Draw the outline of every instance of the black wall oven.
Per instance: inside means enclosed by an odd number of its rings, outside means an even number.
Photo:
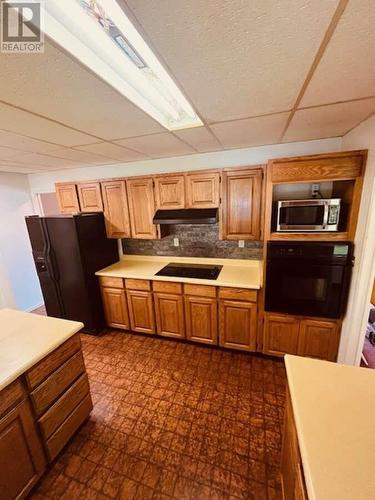
[[[266,311],[330,318],[340,318],[345,312],[347,303],[353,259],[353,245],[349,242],[268,242],[268,249],[266,279],[266,296],[265,307]]]

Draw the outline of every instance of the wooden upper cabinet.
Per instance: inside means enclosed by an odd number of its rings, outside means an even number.
[[[183,307],[183,299],[182,295],[171,294],[167,293],[154,293],[154,298],[157,328],[158,334],[165,336],[179,338],[185,338],[184,310]]]
[[[82,212],[99,212],[103,211],[103,206],[100,186],[100,182],[94,182],[90,183],[79,183],[77,186],[80,205]]]
[[[374,282],[372,292],[371,298],[371,302],[375,307],[375,279]]]
[[[273,314],[267,314],[265,316],[263,344],[263,353],[275,356],[282,356],[285,354],[297,354],[298,350],[299,328],[300,323],[299,319],[289,316]]]
[[[158,209],[181,209],[185,208],[185,179],[184,175],[177,175],[171,176],[154,177],[154,183],[156,207]]]
[[[128,201],[125,181],[118,180],[120,181],[110,181],[101,183],[102,194],[107,235],[110,238],[127,238],[131,237]]]
[[[334,321],[314,320],[308,319],[301,320],[301,321],[298,351],[298,355],[312,357],[325,360],[336,361],[340,335],[340,329],[338,324]]]
[[[151,177],[127,179],[127,188],[129,205],[129,209],[131,228],[131,234],[133,238],[142,239],[157,239],[158,235],[157,226],[153,224],[153,218],[155,211],[155,205],[153,187],[153,179]]]
[[[219,342],[220,346],[230,348],[248,351],[255,351],[257,340],[257,304],[253,303],[231,300],[221,300],[219,308]]]
[[[59,207],[61,213],[75,213],[80,211],[80,207],[78,197],[76,185],[75,183],[56,183],[55,186],[57,199]]]
[[[248,170],[237,170],[224,172],[222,180],[222,202],[221,233],[222,239],[233,240],[260,240],[261,214],[262,176],[262,170],[258,169],[250,169]]]
[[[152,292],[136,290],[127,290],[127,294],[129,311],[131,330],[137,332],[149,333],[154,334],[155,332],[155,322]]]
[[[217,344],[217,301],[215,298],[195,296],[184,296],[185,304],[186,332],[187,339],[198,342],[209,344]]]
[[[45,460],[41,443],[38,436],[28,401],[24,401],[3,417],[0,421],[0,498],[5,500],[8,499],[25,498],[44,472],[45,466]]]
[[[192,173],[186,175],[186,204],[187,208],[215,208],[219,206],[220,200],[220,172],[209,172],[203,173]]]

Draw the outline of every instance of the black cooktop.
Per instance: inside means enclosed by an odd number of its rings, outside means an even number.
[[[156,277],[157,276],[180,277],[185,278],[206,279],[211,280],[215,280],[219,276],[222,266],[212,265],[189,264],[181,263],[171,263],[166,266],[156,273]]]

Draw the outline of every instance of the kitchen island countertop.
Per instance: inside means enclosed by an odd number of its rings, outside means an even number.
[[[95,273],[99,276],[154,280],[197,284],[254,289],[260,289],[262,282],[262,261],[258,260],[225,259],[180,257],[152,256],[142,256],[128,255],[123,257],[120,261]],[[169,263],[176,263],[180,263],[216,265],[224,266],[216,280],[199,279],[176,277],[156,276],[156,273]]]
[[[0,312],[0,391],[46,356],[84,327],[83,323],[65,320],[18,311],[10,309],[2,309]]]

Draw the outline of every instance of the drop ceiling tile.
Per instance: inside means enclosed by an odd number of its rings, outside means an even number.
[[[338,136],[342,136],[352,128],[367,117],[370,113],[375,111],[375,98],[369,100],[344,103],[313,108],[297,111],[289,126],[284,138],[283,142],[318,139]]]
[[[140,24],[150,42],[156,49],[200,114],[209,123],[285,111],[291,108],[294,103],[337,6],[339,0],[328,0],[321,2],[314,0],[251,0],[200,0],[173,2],[173,9],[169,0],[127,0],[126,4]]]
[[[68,54],[46,41],[44,54],[42,56],[30,57],[19,54],[0,54],[0,77],[1,99],[8,102],[64,123],[68,125],[106,140],[156,132],[164,130],[161,126],[133,104]],[[81,144],[91,142],[81,140]]]
[[[60,146],[52,143],[41,141],[20,135],[4,130],[0,130],[0,146],[3,146],[23,151],[27,151],[39,153],[43,153],[55,150]]]
[[[195,128],[184,129],[176,131],[175,132],[176,135],[196,149],[199,152],[207,152],[220,150],[223,148],[218,141],[212,133],[205,127],[193,127]]]
[[[86,145],[75,148],[80,150],[89,152],[95,154],[102,155],[117,161],[135,161],[145,159],[149,157],[145,154],[130,150],[120,146],[119,145],[106,142],[101,142],[101,143]]]
[[[26,164],[42,166],[59,168],[70,167],[81,166],[83,162],[79,162],[67,159],[59,158],[53,156],[35,153],[27,153],[23,152],[17,154],[12,160]]]
[[[0,146],[0,160],[8,160],[14,158],[18,153],[19,155],[19,151],[16,150],[11,148]]]
[[[75,149],[65,148],[60,148],[54,150],[49,153],[49,155],[74,161],[79,163],[100,165],[111,164],[115,161],[110,158],[96,154],[88,152]]]
[[[116,143],[123,145],[123,146],[133,148],[146,154],[154,158],[158,158],[170,156],[177,156],[196,152],[193,148],[181,141],[171,133],[166,132],[166,133],[137,137],[116,141]]]
[[[375,36],[375,2],[367,0],[351,0],[348,5],[338,25],[301,102],[301,107],[348,100],[375,95],[375,69],[374,58]]]
[[[66,146],[73,146],[79,144],[89,144],[97,140],[88,135],[71,129],[19,109],[0,103],[0,128],[12,132],[25,135],[36,139],[43,140]]]
[[[231,148],[255,146],[259,145],[272,144],[277,142],[286,123],[289,113],[279,114],[221,123],[214,124],[210,126],[211,129],[218,138],[225,148]]]

